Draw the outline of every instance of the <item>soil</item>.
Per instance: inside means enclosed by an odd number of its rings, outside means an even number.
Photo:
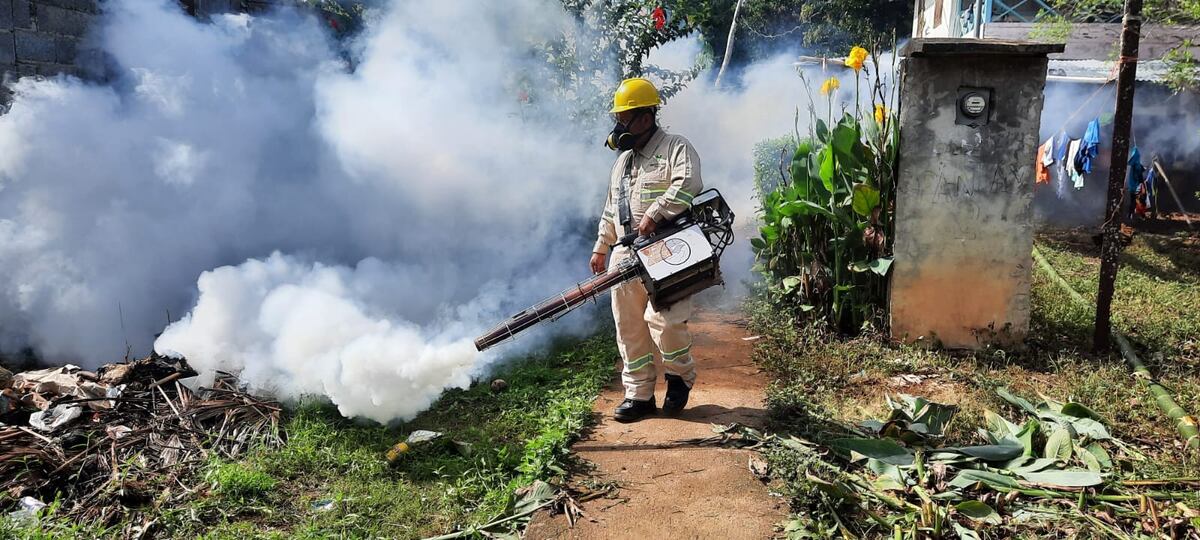
[[[580,503],[584,513],[572,529],[564,516],[539,513],[527,529],[526,539],[677,538],[770,538],[788,513],[784,499],[769,494],[767,487],[752,475],[748,466],[753,450],[693,445],[686,440],[713,436],[712,425],[736,422],[761,428],[765,415],[762,401],[766,380],[749,358],[753,345],[738,315],[708,310],[698,312],[689,325],[694,337],[692,352],[699,373],[687,407],[677,418],[651,417],[635,423],[624,424],[613,421],[610,413],[624,398],[619,379],[606,388],[593,407],[602,420],[585,438],[574,445],[572,451],[595,467],[575,483],[593,485],[611,483],[619,487],[612,494]],[[660,373],[656,393],[657,403],[661,404],[666,390]]]

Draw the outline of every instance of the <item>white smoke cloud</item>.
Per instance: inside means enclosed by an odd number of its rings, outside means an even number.
[[[172,1],[117,0],[107,3],[97,37],[117,71],[114,83],[99,86],[67,78],[19,81],[10,113],[0,116],[0,351],[30,345],[45,359],[99,365],[132,350],[183,354],[200,371],[235,371],[250,384],[286,395],[325,394],[346,414],[383,421],[414,416],[447,388],[465,386],[494,359],[475,352],[471,340],[500,318],[587,276],[586,262],[613,155],[598,144],[608,126],[574,124],[552,111],[530,118],[509,82],[528,71],[528,45],[578,30],[556,0],[497,2],[399,1],[376,15],[353,47],[358,57],[351,71],[316,21],[300,14],[226,15],[204,24],[185,16]],[[749,68],[742,90],[718,92],[701,79],[665,107],[664,124],[693,140],[702,157],[706,185],[719,188],[734,201],[743,224],[753,219],[751,146],[761,138],[790,133],[800,84],[786,60]],[[674,52],[683,67],[697,51],[695,41],[679,44]],[[725,261],[727,272],[750,264],[743,256]],[[571,330],[570,319],[555,323],[553,331]],[[522,337],[523,348],[539,341]]]
[[[329,395],[346,413],[383,420],[413,415],[447,386],[462,386],[481,363],[468,339],[492,320],[585,276],[587,248],[572,229],[591,220],[602,199],[610,156],[596,142],[604,127],[524,121],[509,80],[531,60],[523,56],[528,44],[560,35],[572,23],[553,0],[510,2],[403,2],[380,14],[361,39],[363,55],[351,73],[315,20],[296,13],[222,16],[209,25],[186,16],[172,1],[108,3],[97,36],[115,66],[116,82],[100,86],[66,78],[19,81],[13,106],[0,120],[0,351],[30,345],[47,361],[103,362],[147,351],[168,318],[192,312],[164,332],[157,348],[184,354],[199,370],[242,370],[247,381],[290,395],[314,392]]]

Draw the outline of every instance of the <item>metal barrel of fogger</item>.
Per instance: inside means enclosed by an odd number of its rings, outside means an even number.
[[[628,261],[609,269],[606,273],[596,275],[515,315],[474,341],[477,351],[483,351],[514,336],[519,333],[534,326],[540,322],[561,316],[623,282],[638,276],[639,266]]]

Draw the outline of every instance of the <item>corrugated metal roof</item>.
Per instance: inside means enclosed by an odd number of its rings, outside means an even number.
[[[1101,84],[1116,79],[1116,62],[1100,60],[1051,60],[1048,65],[1048,80],[1062,82],[1075,82]],[[1160,60],[1146,60],[1138,62],[1136,80],[1143,82],[1161,82],[1165,79],[1168,69],[1167,63]]]

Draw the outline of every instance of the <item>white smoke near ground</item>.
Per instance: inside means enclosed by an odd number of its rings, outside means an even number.
[[[324,394],[345,414],[383,421],[413,417],[447,388],[466,386],[497,358],[476,353],[471,340],[497,320],[586,276],[586,260],[613,156],[598,144],[608,126],[574,123],[550,110],[531,120],[509,82],[529,66],[529,45],[578,30],[556,0],[502,2],[398,2],[375,14],[353,48],[358,56],[352,71],[313,18],[285,10],[261,16],[225,15],[203,24],[186,16],[172,1],[107,2],[96,39],[110,56],[116,80],[103,86],[66,78],[18,81],[12,111],[0,117],[0,352],[29,345],[48,362],[73,361],[93,366],[151,349],[185,356],[198,371],[237,371],[245,382],[285,397]],[[732,199],[743,224],[753,221],[751,148],[761,138],[790,133],[801,83],[785,59],[748,68],[741,90],[717,91],[703,77],[666,105],[664,124],[693,140],[702,157],[705,182]],[[739,256],[724,260],[727,273],[746,276],[749,263],[743,235]],[[546,333],[579,330],[586,316],[557,322]],[[694,58],[695,41],[680,44],[680,59]],[[537,347],[540,339],[522,337],[516,348]]]

